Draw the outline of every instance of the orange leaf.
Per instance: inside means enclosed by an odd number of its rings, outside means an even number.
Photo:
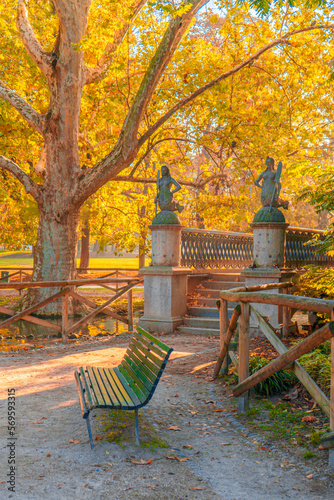
[[[45,455],[48,457],[52,456],[51,455],[49,452]]]
[[[80,440],[74,439],[70,439],[69,442],[70,443],[76,444],[80,443]]]
[[[131,463],[135,465],[148,465],[152,463],[152,459],[144,460],[145,459],[140,459],[138,460],[131,460]]]
[[[179,427],[175,426],[170,426],[168,429],[168,430],[181,431],[181,429]]]
[[[183,462],[191,460],[188,458],[182,458],[175,456],[166,456],[166,458],[172,460],[176,460],[180,462]]]
[[[96,436],[95,441],[97,441],[102,440],[101,436],[97,435],[99,436]]]
[[[198,487],[192,487],[188,489],[192,490],[202,490],[202,488]]]
[[[315,416],[309,415],[305,416],[304,416],[301,421],[304,422],[316,422],[318,420]]]
[[[226,409],[214,409],[213,412],[219,412],[228,411]]]

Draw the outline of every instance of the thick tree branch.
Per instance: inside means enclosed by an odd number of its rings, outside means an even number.
[[[0,80],[0,98],[5,100],[14,107],[29,124],[38,132],[42,135],[44,134],[44,117],[37,112],[18,94],[13,90],[7,87]]]
[[[94,82],[102,78],[104,73],[109,65],[111,64],[114,55],[117,49],[123,40],[130,26],[130,22],[124,21],[123,26],[116,32],[115,32],[113,41],[107,44],[107,45],[102,56],[94,68],[86,68],[86,80],[85,84],[89,84]],[[133,20],[148,0],[136,0],[133,5],[133,9],[134,11],[131,20]]]
[[[181,16],[177,16],[172,19],[154,55],[143,79],[140,87],[132,104],[122,129],[122,140],[125,150],[129,148],[133,148],[133,145],[137,144],[137,133],[140,123],[155,90],[166,68],[173,56],[182,37],[188,28],[194,16],[198,11],[208,0],[189,0],[189,10]]]
[[[17,19],[16,24],[23,43],[28,53],[35,63],[39,68],[48,80],[52,72],[51,59],[51,54],[44,51],[37,39],[31,26],[28,19],[28,13],[25,5],[23,0],[19,0],[18,2]]]
[[[317,29],[334,29],[334,24],[329,24],[327,25],[320,25],[310,26],[294,30],[272,41],[247,58],[242,62],[204,85],[191,94],[183,98],[164,115],[151,127],[147,130],[139,140],[139,146],[145,143],[154,132],[160,127],[173,115],[183,107],[207,90],[223,80],[237,73],[258,58],[263,54],[277,45],[289,43],[287,39],[297,34]]]
[[[172,58],[182,37],[189,26],[193,17],[197,12],[209,0],[189,0],[189,10],[181,16],[177,16],[172,19],[155,53],[147,70],[127,116],[125,120],[118,140],[112,151],[93,167],[85,172],[80,174],[80,186],[78,183],[78,192],[74,202],[80,204],[107,181],[113,178],[132,162],[139,150],[138,143],[137,134],[140,123],[152,96],[161,78],[166,67]],[[113,165],[112,169],[109,167]]]
[[[40,189],[39,185],[34,182],[16,163],[0,155],[0,167],[9,172],[18,179],[25,188],[27,193],[31,195],[38,203],[40,196]]]

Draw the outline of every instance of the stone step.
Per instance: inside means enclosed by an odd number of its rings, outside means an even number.
[[[181,333],[199,335],[209,335],[218,336],[219,338],[220,333],[219,329],[205,328],[199,328],[181,325],[176,328],[176,332]]]
[[[220,290],[216,289],[201,288],[197,288],[195,291],[198,295],[198,296],[215,298],[219,299],[219,294]]]
[[[205,306],[216,307],[217,298],[209,298],[201,297],[197,297],[189,301],[190,303],[190,305],[197,306]]]
[[[233,274],[231,273],[227,274],[224,273],[220,274],[212,274],[209,278],[215,281],[219,281],[243,283],[245,282],[245,277],[240,275],[241,274]]]
[[[183,319],[184,321],[183,326],[186,326],[200,328],[206,328],[215,329],[219,330],[219,318],[201,317],[197,317],[191,316],[193,317],[184,317]]]
[[[188,309],[188,315],[192,317],[196,317],[215,318],[219,318],[219,312],[217,307],[207,307],[193,306],[189,306]],[[229,317],[231,316],[236,303],[231,303],[231,306],[228,307],[228,313]]]
[[[219,281],[204,281],[200,284],[205,288],[222,290],[222,289],[226,290],[238,287],[244,286],[244,284],[242,283],[231,282]]]
[[[219,312],[217,308],[218,307],[205,307],[195,306],[192,306],[188,307],[188,314],[192,316],[200,317],[213,318],[219,318]]]

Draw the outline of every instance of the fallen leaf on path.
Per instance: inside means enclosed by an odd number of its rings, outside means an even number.
[[[317,422],[318,420],[315,416],[309,415],[305,416],[300,420],[303,422]]]
[[[173,397],[179,397],[179,395],[178,394],[174,394]]]
[[[41,423],[43,419],[47,419],[47,417],[40,417],[42,418],[36,421],[32,422],[33,424],[37,424]]]
[[[198,487],[192,487],[188,489],[192,490],[202,490],[202,488]]]
[[[307,479],[311,479],[314,475],[314,473],[310,474],[306,476]]]
[[[175,426],[171,426],[167,429],[170,430],[177,431],[181,431],[181,429],[179,427]]]
[[[190,449],[194,447],[191,445],[183,445],[183,448],[189,448]]]
[[[97,435],[99,436],[96,436],[95,441],[97,441],[102,440],[101,436]]]
[[[48,452],[46,455],[46,457],[50,457],[52,455]]]
[[[184,457],[185,458],[181,458],[176,456],[166,456],[166,458],[172,460],[176,460],[180,462],[190,461],[189,460],[191,459]]]
[[[70,439],[69,442],[70,443],[76,444],[80,443],[80,440],[74,439]]]
[[[318,450],[324,450],[324,447],[320,445],[318,448]]]
[[[220,445],[225,446],[231,445],[231,443],[220,443]]]
[[[153,489],[157,489],[156,486],[152,485],[147,485],[145,486]]]
[[[215,409],[211,411],[215,412],[223,412],[228,410],[225,409]]]
[[[247,437],[248,435],[248,433],[242,433],[243,438],[244,437]]]
[[[197,412],[193,410],[187,410],[188,412],[194,415],[197,415]]]
[[[145,459],[140,459],[138,460],[131,460],[131,463],[135,465],[148,465],[152,463],[152,459],[144,460]]]

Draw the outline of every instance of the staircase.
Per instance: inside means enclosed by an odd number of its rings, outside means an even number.
[[[188,297],[188,310],[187,315],[183,318],[184,322],[176,328],[176,332],[190,334],[220,336],[219,323],[219,312],[216,303],[219,298],[219,291],[223,289],[225,290],[244,285],[245,278],[240,275],[240,270],[225,270],[220,273],[211,273],[210,277],[201,282]],[[231,317],[235,303],[228,303],[228,309],[229,317]]]

